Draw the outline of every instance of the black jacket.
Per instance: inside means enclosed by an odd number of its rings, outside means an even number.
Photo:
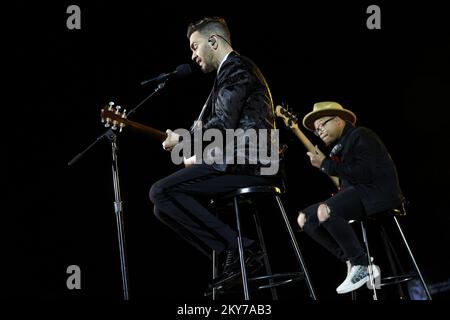
[[[258,132],[259,129],[271,129],[275,128],[275,121],[273,104],[268,86],[264,77],[256,65],[249,59],[242,56],[235,52],[231,52],[227,58],[223,63],[215,80],[211,94],[208,100],[206,110],[203,121],[203,131],[210,129],[218,129],[225,135],[225,129],[254,129]],[[247,155],[246,157],[246,164],[236,164],[236,147],[233,155],[226,155],[224,149],[224,164],[213,164],[214,168],[223,172],[243,174],[259,175],[262,164],[258,162],[257,164],[249,164]],[[230,156],[234,158],[234,164],[230,164],[225,158]]]
[[[330,175],[339,177],[341,182],[341,190],[353,185],[358,193],[365,209],[368,215],[377,213],[386,210],[399,207],[403,198],[399,185],[397,173],[395,166],[386,148],[378,136],[372,130],[362,127],[355,127],[347,122],[341,137],[334,145],[334,150],[339,150],[336,155],[330,158],[327,157],[322,163],[321,170]]]

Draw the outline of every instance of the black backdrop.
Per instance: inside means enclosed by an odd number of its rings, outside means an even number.
[[[143,3],[61,3],[52,5],[17,3],[16,8],[18,19],[11,26],[13,37],[11,68],[15,69],[11,81],[16,85],[14,115],[19,121],[9,129],[7,182],[14,223],[18,228],[12,243],[14,267],[20,274],[13,295],[35,294],[47,298],[97,297],[121,298],[120,267],[113,204],[110,144],[106,141],[101,142],[72,167],[66,163],[104,131],[100,121],[100,108],[111,99],[129,110],[153,90],[152,86],[140,87],[139,82],[188,62],[191,55],[185,33],[188,22],[207,15],[221,15],[228,21],[235,50],[254,59],[266,77],[276,103],[286,102],[301,116],[310,111],[315,101],[335,100],[357,113],[359,125],[370,127],[383,139],[397,165],[403,190],[410,202],[408,216],[401,221],[427,281],[434,283],[448,280],[450,266],[446,247],[449,242],[448,191],[449,167],[445,152],[448,145],[449,37],[444,11],[438,4],[417,5],[408,2],[397,6],[381,4],[381,30],[368,30],[366,24],[368,3],[357,4],[318,2],[314,4],[276,2],[270,5],[229,3],[180,5],[147,1]],[[131,295],[137,298],[155,297],[200,300],[209,280],[210,264],[206,259],[154,218],[148,192],[152,183],[178,169],[158,143],[142,135],[126,131],[119,138],[119,162],[130,278]],[[172,81],[133,115],[134,120],[163,130],[189,127],[200,110],[212,84],[212,75],[204,75],[195,68],[191,77]],[[326,178],[310,166],[303,146],[280,123],[282,143],[287,143],[287,194],[285,199],[293,222],[299,209],[330,195],[332,187]],[[333,292],[345,274],[345,268],[304,235],[297,233],[298,238],[320,299],[348,299]],[[285,269],[296,268],[281,228],[276,225],[272,206],[267,203],[268,235],[276,253],[276,264]],[[81,267],[83,289],[70,291],[66,287],[66,267],[73,264]],[[68,30],[66,7],[77,4],[81,7],[81,30]],[[296,291],[287,291],[285,299],[306,299],[305,287],[299,284]],[[29,287],[25,276],[31,269],[39,279],[39,286]]]

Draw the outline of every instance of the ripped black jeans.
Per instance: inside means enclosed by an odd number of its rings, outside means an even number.
[[[367,265],[367,256],[353,228],[348,221],[358,219],[365,215],[365,211],[360,199],[354,187],[349,187],[340,191],[332,197],[322,202],[310,206],[301,211],[305,214],[306,220],[303,229],[308,235],[324,247],[339,259],[344,262],[349,259],[352,265]],[[326,204],[330,209],[328,219],[320,223],[318,217],[318,207],[322,204]]]

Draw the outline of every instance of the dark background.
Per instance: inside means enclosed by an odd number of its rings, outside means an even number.
[[[10,25],[13,31],[12,60],[15,106],[12,114],[18,121],[8,131],[7,182],[15,235],[10,246],[13,252],[11,266],[18,274],[12,294],[16,296],[36,295],[43,298],[122,297],[119,257],[113,202],[110,143],[101,141],[71,168],[66,163],[104,132],[99,116],[101,107],[110,100],[130,109],[153,90],[153,86],[141,87],[139,82],[190,61],[191,54],[186,36],[186,27],[189,22],[208,15],[224,16],[230,27],[234,49],[255,61],[266,77],[276,104],[287,103],[302,117],[311,110],[313,103],[326,100],[337,101],[357,114],[359,125],[370,127],[383,139],[397,165],[402,188],[409,202],[407,217],[402,218],[403,227],[426,280],[432,285],[450,279],[448,197],[450,172],[447,159],[449,99],[449,29],[443,7],[435,3],[386,5],[380,4],[382,30],[368,30],[366,24],[368,3],[355,4],[322,2],[289,4],[278,1],[273,4],[245,5],[227,2],[215,4],[195,3],[182,5],[147,1],[143,3],[75,2],[47,5],[19,2],[16,6],[17,19]],[[124,204],[125,233],[129,267],[131,296],[136,299],[156,298],[203,301],[203,292],[210,279],[210,262],[153,217],[148,191],[153,183],[178,169],[158,142],[137,133],[125,131],[118,140],[121,191]],[[163,130],[189,127],[198,114],[210,90],[214,75],[203,75],[195,66],[193,74],[187,79],[175,79],[139,109],[132,119]],[[289,145],[286,164],[288,192],[285,199],[293,224],[299,209],[329,196],[334,189],[327,179],[311,166],[301,143],[280,123],[282,142]],[[345,267],[303,234],[296,233],[319,298],[329,300],[349,300],[349,296],[337,296],[334,291],[345,275]],[[267,233],[275,258],[274,264],[282,270],[293,270],[297,266],[271,202],[263,204]],[[80,266],[82,273],[82,290],[66,289],[66,268],[72,264]],[[81,30],[68,30],[66,7],[75,3],[81,7]],[[284,299],[307,299],[304,283],[285,289]],[[449,298],[448,292],[435,294],[436,299]],[[320,142],[307,133],[314,144]]]

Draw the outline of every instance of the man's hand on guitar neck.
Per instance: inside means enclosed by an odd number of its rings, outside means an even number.
[[[312,165],[317,168],[320,168],[322,163],[325,158],[325,156],[318,148],[316,144],[314,152],[307,152],[307,154],[309,157]]]
[[[162,145],[164,150],[169,151],[171,151],[175,145],[176,145],[179,143],[180,135],[177,134],[169,129],[166,130],[167,136],[167,138],[163,141]]]

